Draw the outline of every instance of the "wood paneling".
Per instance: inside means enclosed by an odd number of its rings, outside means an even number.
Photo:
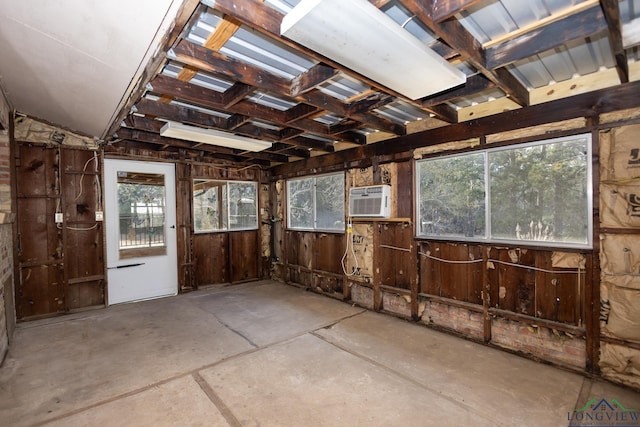
[[[228,241],[229,235],[226,233],[210,233],[206,234],[196,234],[193,239],[193,246],[195,265],[195,277],[197,286],[226,283],[230,283],[230,276],[228,266],[229,255],[228,248]]]
[[[16,286],[16,309],[18,319],[50,315],[74,309],[104,304],[104,268],[102,223],[95,222],[95,214],[101,189],[100,176],[100,158],[91,151],[71,147],[18,144],[16,160],[16,185],[18,222],[17,227],[17,250],[18,280]],[[64,221],[60,224],[55,224],[55,212],[63,213]]]
[[[231,281],[236,282],[245,281],[259,278],[258,259],[259,261],[259,235],[257,231],[245,231],[241,232],[233,232],[229,235],[231,275]]]

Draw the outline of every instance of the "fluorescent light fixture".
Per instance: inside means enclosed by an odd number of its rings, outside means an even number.
[[[366,0],[302,0],[282,19],[280,34],[338,63],[413,100],[425,97],[465,83],[466,75],[429,48],[373,5]]]
[[[269,142],[248,138],[216,130],[186,125],[175,122],[168,122],[160,129],[160,135],[164,137],[169,137],[207,144],[220,146],[247,151],[257,152],[271,147],[273,143]]]

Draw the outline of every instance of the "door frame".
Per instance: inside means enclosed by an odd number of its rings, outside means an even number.
[[[104,158],[105,241],[107,285],[105,291],[105,300],[107,305],[138,301],[176,295],[179,289],[178,276],[177,235],[176,229],[177,217],[176,169],[174,163]],[[165,177],[164,183],[165,191],[165,213],[164,230],[166,254],[162,255],[120,257],[119,239],[120,235],[117,188],[117,172],[162,173]],[[141,288],[131,289],[131,282],[141,284]],[[129,291],[131,297],[123,297]],[[149,284],[156,279],[157,284]]]

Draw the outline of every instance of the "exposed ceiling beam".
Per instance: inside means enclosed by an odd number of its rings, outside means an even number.
[[[428,0],[430,11],[430,16],[434,22],[438,23],[450,18],[468,8],[478,3],[483,0]]]
[[[120,128],[117,133],[119,138],[123,139],[143,141],[160,145],[165,144],[182,148],[193,149],[210,152],[249,158],[256,158],[276,162],[287,162],[286,156],[272,153],[267,151],[255,152],[247,152],[226,147],[212,145],[191,143],[180,139],[163,137],[158,133],[160,129],[165,123],[160,121],[141,117],[131,116],[124,121],[127,128]],[[256,132],[245,128],[244,132],[237,132],[249,137]]]
[[[450,46],[461,54],[462,58],[466,60],[474,67],[492,81],[517,103],[524,106],[528,104],[528,92],[524,86],[516,79],[504,80],[501,74],[494,70],[490,69],[485,65],[484,50],[480,44],[462,25],[458,20],[447,20],[440,23],[434,22],[428,14],[428,10],[424,4],[424,0],[399,0],[403,5]]]
[[[495,87],[495,83],[488,79],[483,74],[477,74],[468,78],[466,84],[458,88],[452,89],[434,96],[429,97],[424,100],[423,104],[428,107],[448,102],[452,102],[460,98],[472,96],[477,94],[485,90]]]
[[[124,101],[120,110],[109,127],[100,138],[107,140],[118,129],[122,121],[129,113],[132,107],[140,98],[144,93],[146,89],[146,85],[153,77],[161,65],[165,60],[165,54],[157,54],[146,66],[138,82],[134,82],[135,87],[131,92],[129,98]],[[199,0],[185,0],[179,9],[172,28],[164,37],[159,47],[158,52],[165,52],[169,47],[173,45],[180,35],[182,30],[193,16],[198,8],[205,8],[200,5]]]
[[[235,33],[240,27],[240,22],[233,18],[227,16],[222,19],[216,28],[207,39],[204,44],[204,46],[213,51],[219,51],[224,45]]]
[[[186,82],[182,82],[167,76],[159,75],[151,83],[152,91],[162,94],[167,94],[176,98],[198,105],[220,111],[224,111],[225,106],[222,93]],[[246,101],[241,101],[227,108],[226,111],[248,116],[281,126],[287,126],[298,127],[310,133],[314,133],[323,136],[329,136],[329,128],[321,123],[307,119],[298,120],[294,122],[287,122],[286,112],[262,105]],[[316,148],[322,148],[321,145]]]
[[[182,106],[153,101],[148,99],[142,99],[136,104],[135,109],[137,113],[149,116],[158,117],[173,121],[221,129],[226,129],[228,124],[227,119]]]
[[[246,0],[239,2],[232,0],[216,0],[214,4],[214,9],[226,15],[231,16],[241,22],[270,37],[277,39],[278,41],[295,49],[322,63],[353,76],[365,83],[377,89],[390,93],[394,96],[404,99],[420,108],[419,104],[390,89],[385,87],[363,75],[354,72],[346,68],[340,64],[313,51],[287,39],[280,36],[280,26],[284,15],[275,9],[270,7],[265,7],[263,1],[257,0]],[[390,132],[400,135],[405,134],[406,130],[403,132]],[[386,4],[386,2],[375,1],[374,3],[381,4]]]
[[[221,75],[234,80],[280,95],[286,99],[290,93],[292,83],[286,79],[256,67],[207,49],[182,39],[172,51],[178,61],[199,68],[217,75]],[[342,116],[348,115],[347,106],[336,98],[328,96],[317,89],[308,88],[294,99]],[[399,135],[406,134],[406,127],[368,113],[359,113],[349,117],[355,120],[360,121],[375,128]]]
[[[536,29],[485,50],[486,68],[491,69],[499,68],[524,58],[530,57],[574,40],[587,38],[606,30],[607,26],[602,10],[598,5],[570,16],[564,19]]]
[[[306,71],[293,78],[291,82],[291,87],[289,95],[294,98],[301,94],[318,86],[330,80],[334,77],[339,74],[339,71],[332,67],[319,63]]]
[[[241,82],[236,82],[229,88],[223,93],[223,101],[225,105],[225,110],[239,102],[251,94],[255,91],[255,87],[245,84]]]
[[[605,19],[607,23],[609,32],[608,37],[610,46],[615,60],[617,72],[621,83],[625,83],[629,81],[629,69],[626,52],[623,45],[622,30],[622,26],[618,0],[600,0]]]
[[[349,162],[372,158],[376,156],[400,153],[421,147],[478,137],[489,134],[503,132],[583,117],[592,117],[599,114],[640,107],[640,80],[609,88],[532,106],[517,109],[494,115],[411,134],[319,157],[315,157],[299,162],[276,166],[272,170],[274,176],[286,176],[302,170],[310,170],[337,165],[343,165]]]

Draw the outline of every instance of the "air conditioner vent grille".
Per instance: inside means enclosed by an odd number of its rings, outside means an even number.
[[[358,187],[350,189],[349,208],[349,215],[353,217],[390,218],[390,185],[380,185],[378,186]]]

